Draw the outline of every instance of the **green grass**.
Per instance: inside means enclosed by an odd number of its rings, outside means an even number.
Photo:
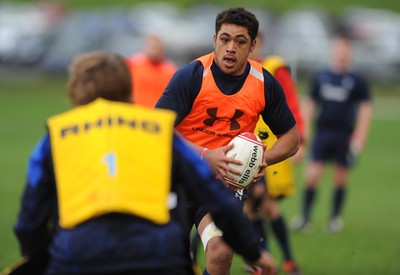
[[[400,274],[400,262],[396,260],[400,252],[400,245],[397,240],[400,232],[399,211],[399,203],[400,179],[398,162],[400,131],[399,123],[400,119],[400,89],[391,87],[389,90],[375,89],[375,114],[366,150],[362,155],[358,164],[353,170],[349,182],[349,190],[343,217],[345,225],[344,231],[337,235],[328,234],[325,228],[330,209],[332,185],[332,166],[328,168],[320,185],[318,195],[313,214],[313,225],[315,230],[312,235],[295,234],[291,233],[292,246],[295,256],[305,275],[339,275],[361,274],[365,275],[384,274]],[[287,221],[298,213],[301,202],[302,180],[304,164],[296,167],[297,183],[297,191],[294,197],[281,201],[281,209]],[[281,259],[281,255],[274,238],[269,236],[271,251],[279,263]],[[240,258],[236,257],[234,274],[246,274],[242,268],[243,264]],[[204,257],[200,263],[204,267]]]
[[[361,274],[365,275],[386,274],[400,274],[400,264],[397,259],[400,252],[400,245],[397,240],[400,232],[398,191],[400,192],[397,155],[400,151],[398,141],[400,137],[400,129],[398,125],[400,118],[400,111],[397,111],[397,120],[375,119],[373,125],[367,148],[358,164],[353,171],[349,183],[349,191],[343,215],[345,226],[344,231],[337,235],[328,234],[325,228],[330,209],[332,185],[332,168],[328,168],[320,185],[318,196],[313,214],[314,233],[310,235],[297,234],[291,233],[292,246],[295,256],[305,275],[346,275]],[[287,221],[298,213],[301,202],[301,179],[304,166],[300,165],[296,170],[298,182],[295,196],[281,202],[281,209]],[[274,238],[270,235],[269,239],[272,252],[278,262],[282,259]],[[235,263],[235,270],[232,274],[246,274],[242,268],[243,264],[240,258],[236,256]],[[201,259],[202,266],[204,266],[204,258]],[[399,104],[399,97],[394,100]]]
[[[296,8],[311,7],[319,8],[333,14],[338,14],[347,8],[352,7],[365,7],[387,9],[395,11],[400,11],[400,2],[396,0],[345,0],[330,1],[310,0],[267,1],[263,0],[247,0],[245,3],[240,0],[216,0],[212,1],[184,0],[175,0],[173,1],[168,1],[176,4],[184,8],[200,3],[211,3],[219,5],[222,7],[227,7],[242,6],[246,8],[261,8],[271,10],[271,11],[282,12]],[[86,9],[110,7],[114,5],[121,6],[130,7],[137,3],[164,2],[157,0],[119,0],[118,2],[114,2],[105,0],[87,0],[83,1],[79,0],[59,0],[58,3],[61,3],[71,9]],[[32,0],[13,0],[13,2],[19,2],[32,3]]]
[[[31,76],[15,79],[11,76],[1,72],[0,91],[0,100],[1,104],[0,113],[0,120],[1,124],[0,131],[0,209],[0,270],[13,261],[18,257],[18,246],[16,240],[13,235],[12,227],[16,219],[17,212],[19,207],[19,201],[24,184],[28,157],[35,144],[45,131],[45,121],[47,117],[66,109],[69,105],[65,95],[64,80],[49,80],[40,76]]]
[[[400,274],[400,263],[398,259],[400,252],[400,245],[398,239],[400,231],[399,208],[400,181],[398,160],[400,133],[400,91],[397,86],[389,89],[375,87],[375,114],[366,150],[351,175],[348,198],[346,202],[344,214],[345,229],[340,235],[330,235],[325,232],[325,225],[329,211],[330,203],[332,170],[328,169],[320,186],[314,214],[314,225],[316,229],[313,235],[304,235],[292,234],[291,237],[294,254],[306,275],[339,275],[354,274],[373,275],[380,274],[389,275]],[[47,117],[65,110],[70,106],[65,95],[65,78],[52,79],[39,75],[30,75],[16,78],[2,73],[0,81],[0,118],[1,122],[0,133],[0,216],[0,271],[19,257],[18,245],[11,228],[15,222],[21,195],[24,185],[27,159],[34,145],[44,132],[44,124]],[[302,165],[296,167],[297,179],[297,193],[291,198],[282,201],[281,206],[287,221],[299,211],[302,180]],[[236,256],[231,274],[244,274],[242,260]],[[280,263],[280,252],[274,240],[270,238],[271,250],[276,259]]]

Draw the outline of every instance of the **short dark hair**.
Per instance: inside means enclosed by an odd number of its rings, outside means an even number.
[[[237,7],[233,8],[230,8],[223,11],[218,14],[216,18],[215,25],[215,33],[219,33],[218,32],[223,24],[232,24],[240,26],[247,28],[249,34],[252,41],[256,39],[258,32],[259,26],[259,22],[254,14],[248,11],[241,7]]]
[[[334,38],[340,38],[344,40],[351,40],[350,30],[348,26],[346,24],[342,24],[340,23],[335,26],[334,27],[332,32]]]

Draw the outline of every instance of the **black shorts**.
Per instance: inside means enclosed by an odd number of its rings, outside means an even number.
[[[193,224],[197,227],[202,219],[208,212],[202,208],[200,206],[197,202],[189,202],[188,205],[188,213],[192,223]],[[243,189],[242,195],[239,191],[233,191],[232,189],[232,195],[240,201],[241,203],[242,209],[244,205],[244,202],[247,198],[249,194],[249,190],[247,189]]]
[[[311,159],[314,161],[319,161],[326,162],[333,161],[348,168],[351,164],[351,161],[349,159],[350,150],[349,149],[349,144],[351,132],[341,132],[333,130],[321,130],[317,131],[313,142],[311,154]]]

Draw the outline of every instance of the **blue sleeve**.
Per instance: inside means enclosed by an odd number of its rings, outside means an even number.
[[[312,78],[310,84],[309,97],[316,102],[319,102],[320,100],[320,94],[319,92],[320,88],[320,84],[319,80],[321,76],[322,73],[316,73]]]
[[[158,101],[155,107],[160,108],[172,110],[177,113],[177,118],[175,124],[177,126],[190,111],[192,107],[193,103],[199,92],[201,87],[202,81],[203,67],[200,61],[196,61],[184,66],[175,73],[164,92]]]
[[[50,242],[52,233],[50,226],[50,221],[54,222],[57,211],[57,207],[54,175],[52,167],[49,136],[45,136],[36,146],[31,154],[28,165],[26,184],[22,197],[21,206],[16,225],[14,227],[14,231],[19,241],[23,255],[34,255],[38,253],[45,253],[47,247]]]
[[[356,91],[354,96],[356,101],[366,101],[371,100],[371,97],[369,84],[366,79],[362,76],[357,74],[358,75],[355,75],[356,82],[356,86],[355,91]]]
[[[249,223],[244,216],[242,210],[242,206],[238,200],[234,197],[233,192],[226,187],[219,181],[214,176],[210,167],[205,160],[201,160],[199,154],[186,144],[184,140],[177,136],[174,138],[174,160],[176,168],[174,172],[177,178],[172,180],[184,184],[189,193],[206,211],[210,212],[216,225],[224,232],[223,237],[226,242],[238,253],[247,259],[251,260],[255,260],[260,256],[256,237],[252,233],[252,229]]]
[[[276,79],[267,71],[263,68],[264,76],[264,88],[266,105],[264,110],[261,114],[265,123],[269,126],[272,132],[276,135],[284,134],[285,133],[295,126],[296,122],[294,117],[286,101],[286,97],[282,87]]]

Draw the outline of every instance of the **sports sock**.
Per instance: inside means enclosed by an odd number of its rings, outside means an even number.
[[[315,188],[311,187],[307,187],[304,194],[303,216],[307,221],[310,220],[311,214],[311,210],[315,199],[316,193]]]
[[[261,249],[268,250],[268,246],[266,237],[264,224],[262,219],[257,219],[252,221],[251,222],[253,227],[259,239],[259,248]]]
[[[284,260],[290,260],[292,259],[291,250],[290,252],[289,238],[284,218],[283,218],[281,214],[277,219],[273,220],[271,220],[271,226],[275,236],[281,249],[283,254]]]
[[[337,217],[339,216],[343,207],[346,191],[345,187],[341,186],[342,187],[336,187],[333,194],[332,211],[331,216],[332,218]]]

